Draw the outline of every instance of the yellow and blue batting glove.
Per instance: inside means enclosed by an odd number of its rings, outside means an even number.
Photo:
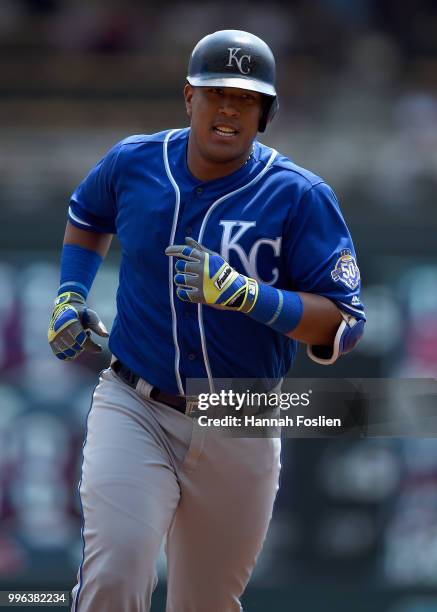
[[[258,294],[258,284],[256,280],[242,275],[237,271],[217,253],[206,248],[191,238],[185,238],[186,245],[173,245],[166,248],[165,254],[176,258],[174,281],[177,287],[177,296],[183,301],[206,304],[217,308],[233,310],[249,313],[255,305]]]
[[[62,360],[73,360],[84,350],[97,353],[102,351],[102,347],[91,339],[91,330],[102,337],[108,337],[109,333],[97,313],[86,306],[84,298],[80,294],[72,292],[66,292],[59,295],[55,301],[48,332],[48,341],[56,357]]]

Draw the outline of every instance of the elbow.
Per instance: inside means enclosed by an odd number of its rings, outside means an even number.
[[[307,349],[308,356],[314,361],[322,365],[330,365],[336,362],[340,356],[351,352],[362,338],[364,332],[365,320],[356,318],[351,315],[341,311],[342,320],[335,333],[332,343],[329,345],[314,345],[308,344]]]

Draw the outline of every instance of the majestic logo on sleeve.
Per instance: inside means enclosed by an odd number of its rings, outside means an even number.
[[[245,233],[251,228],[256,226],[256,221],[241,221],[221,220],[219,224],[223,227],[223,231],[220,251],[223,258],[227,261],[229,261],[231,251],[234,251],[238,256],[245,271],[248,276],[268,285],[273,285],[277,282],[279,275],[278,268],[274,267],[272,270],[272,278],[269,280],[260,278],[257,268],[257,261],[259,248],[264,244],[272,248],[275,257],[279,257],[281,248],[281,236],[274,239],[263,238],[256,240],[252,245],[248,255],[238,242]],[[233,230],[237,228],[234,234]]]
[[[249,74],[251,69],[249,65],[251,61],[251,55],[242,55],[238,56],[238,52],[241,51],[241,48],[228,48],[229,53],[227,66],[232,67],[234,62],[241,74]],[[245,66],[243,66],[243,61],[247,60]]]
[[[337,261],[335,267],[332,271],[331,276],[334,281],[343,283],[347,287],[352,290],[356,289],[360,281],[360,273],[354,257],[353,256],[350,249],[345,249],[341,251],[341,256]]]

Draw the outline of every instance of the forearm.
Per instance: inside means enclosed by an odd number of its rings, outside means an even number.
[[[342,318],[338,309],[332,301],[322,296],[303,292],[297,292],[301,299],[303,307],[301,318],[296,328],[286,334],[289,337],[307,344],[332,346],[336,333],[341,322]]]
[[[95,252],[99,254],[103,260],[106,256],[112,241],[113,236],[112,234],[100,233],[82,230],[73,225],[68,220],[64,237],[64,244],[76,245]]]
[[[86,299],[100,265],[107,253],[112,239],[112,235],[86,231],[77,228],[68,221],[65,233],[64,240],[64,244],[61,257],[61,264],[60,285],[58,291],[58,295],[67,292],[73,292],[78,293],[85,299]]]
[[[260,283],[254,293],[254,306],[247,309],[247,315],[258,321],[269,326],[276,331],[301,342],[309,344],[332,346],[337,331],[342,319],[340,312],[332,301],[320,295],[279,289]]]
[[[329,365],[335,362],[340,355],[350,352],[361,338],[364,328],[364,321],[341,312],[331,300],[316,294],[280,290],[261,284],[258,288],[258,297],[253,308],[248,311],[248,315],[289,337],[307,344],[307,352],[310,358],[320,364]]]

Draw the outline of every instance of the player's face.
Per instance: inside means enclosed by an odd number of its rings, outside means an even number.
[[[204,159],[208,163],[235,165],[235,169],[245,162],[250,153],[253,141],[256,136],[262,111],[262,97],[260,93],[237,88],[201,87],[193,87],[187,84],[184,91],[187,113],[191,120],[190,146],[200,158]]]

